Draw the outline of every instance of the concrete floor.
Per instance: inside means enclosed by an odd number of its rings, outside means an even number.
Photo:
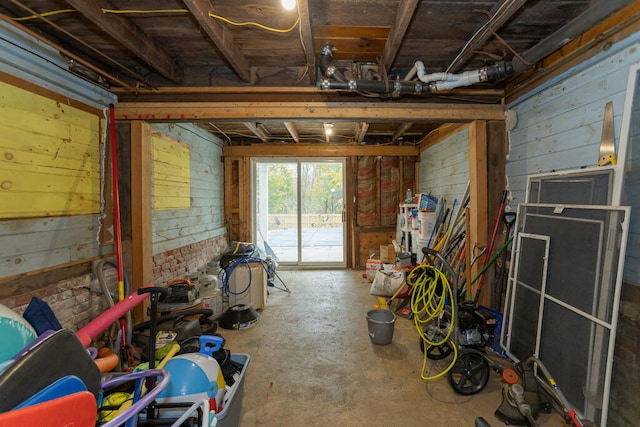
[[[225,347],[233,352],[250,354],[250,361],[245,378],[240,426],[294,427],[305,426],[474,426],[475,417],[482,416],[494,426],[503,426],[493,415],[501,400],[501,377],[492,371],[487,389],[475,395],[465,396],[455,394],[446,377],[426,382],[420,378],[423,360],[417,332],[412,321],[400,317],[396,320],[392,344],[384,346],[374,345],[369,338],[366,314],[378,300],[369,293],[370,283],[357,270],[293,271],[278,270],[279,275],[292,293],[270,289],[267,305],[260,313],[259,321],[249,329],[235,330],[217,329],[226,341]],[[559,417],[543,414],[538,419],[539,425],[552,426],[563,425]],[[429,376],[436,373],[445,366],[429,360]]]

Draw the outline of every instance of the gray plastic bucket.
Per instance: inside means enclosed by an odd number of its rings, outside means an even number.
[[[391,343],[392,341],[396,316],[391,310],[375,309],[367,312],[368,330],[370,338],[373,344],[380,345],[386,345]]]

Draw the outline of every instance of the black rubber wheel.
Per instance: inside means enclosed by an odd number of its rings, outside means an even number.
[[[450,322],[448,316],[445,315],[442,319],[438,319],[426,325],[423,330],[424,336],[431,342],[441,342],[444,340],[450,326]],[[425,342],[421,337],[420,339],[421,349],[423,353],[426,351],[427,358],[434,360],[441,360],[449,356],[453,350],[452,346],[454,345],[450,340],[440,345],[427,345],[425,350]]]
[[[426,349],[426,354],[428,359],[435,360],[441,360],[449,356],[452,352],[452,345],[450,341],[438,346],[432,345],[428,345]],[[424,351],[424,341],[423,343],[423,353]]]
[[[458,355],[456,362],[448,374],[449,381],[455,392],[462,395],[470,395],[475,394],[483,390],[488,382],[490,371],[489,364],[483,353],[475,350],[462,350]]]

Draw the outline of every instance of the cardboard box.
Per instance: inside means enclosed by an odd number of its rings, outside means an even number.
[[[395,264],[396,260],[396,255],[395,248],[393,244],[388,244],[384,245],[380,245],[380,259],[382,263]]]

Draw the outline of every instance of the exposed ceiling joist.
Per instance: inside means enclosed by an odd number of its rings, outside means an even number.
[[[365,122],[359,122],[356,127],[355,137],[354,138],[354,142],[359,144],[363,141],[369,127],[369,123]]]
[[[452,73],[456,72],[465,65],[465,64],[476,52],[482,48],[490,38],[495,36],[496,32],[526,3],[526,0],[502,0],[494,9],[488,21],[479,28],[465,44],[461,50],[448,67],[446,71]]]
[[[104,13],[102,9],[116,9],[111,3],[105,0],[86,1],[82,0],[66,0],[67,3],[96,25],[103,31],[109,34],[130,51],[166,78],[176,83],[180,83],[183,79],[183,71],[154,39],[148,36],[130,20],[119,15]]]
[[[320,131],[323,121],[334,124],[331,143],[345,147],[387,145],[408,146],[438,134],[433,132],[447,122],[458,125],[477,120],[504,120],[503,105],[562,72],[631,34],[637,28],[638,0],[571,0],[559,8],[555,2],[526,2],[522,0],[495,0],[490,2],[428,1],[409,0],[386,2],[378,0],[328,1],[298,0],[298,13],[283,13],[279,2],[264,4],[250,0],[191,0],[163,2],[137,2],[137,12],[154,12],[134,15],[123,0],[7,0],[0,3],[0,19],[19,29],[17,22],[31,35],[58,50],[71,71],[108,88],[118,96],[117,119],[175,122],[188,120],[231,145],[274,145],[274,141],[290,142],[289,147],[309,143],[325,146],[325,135]],[[383,66],[389,70],[388,81],[402,80],[420,59],[425,73],[434,79],[450,67],[450,74],[479,71],[503,59],[517,74],[442,91],[447,84],[404,90],[389,91],[389,85],[379,86]],[[330,62],[338,70],[320,86],[315,85],[325,58],[319,51],[326,43],[335,47]],[[346,81],[362,80],[363,86],[328,85],[341,74]],[[102,13],[102,6],[114,9],[113,13]],[[244,123],[254,123],[250,133]],[[65,1],[76,8],[64,8]],[[619,14],[613,12],[627,5]]]
[[[414,124],[410,122],[404,122],[406,123],[402,123],[394,133],[391,139],[391,142],[394,143],[402,136],[403,136],[406,131]]]
[[[135,93],[138,89],[132,86],[131,86],[117,77],[100,69],[90,62],[85,60],[80,57],[48,40],[37,33],[21,25],[5,15],[0,13],[0,20],[14,27],[19,29],[25,33],[47,45],[52,47],[61,53],[76,61],[101,76],[112,81],[122,85],[123,91],[122,93]]]
[[[292,122],[284,122],[284,125],[289,133],[296,143],[300,143],[299,135],[294,123]]]
[[[412,18],[419,2],[418,0],[408,0],[404,1],[400,1],[399,4],[396,16],[396,20],[391,30],[383,51],[383,62],[386,69],[390,69],[398,53],[399,48],[404,38]]]
[[[316,55],[315,55],[311,17],[309,10],[308,0],[298,0],[297,4],[300,21],[299,23],[301,35],[301,42],[305,53],[307,70],[311,83],[314,84],[317,79]]]
[[[260,157],[267,156],[290,157],[311,157],[315,156],[324,157],[378,156],[418,156],[420,153],[420,147],[416,146],[398,146],[386,145],[370,146],[349,144],[252,144],[241,146],[232,146],[228,145],[223,148],[223,156],[235,157],[236,156],[243,156]]]
[[[268,142],[270,139],[271,135],[262,127],[259,124],[250,122],[244,122],[244,125],[253,133],[257,136],[264,142]]]
[[[323,102],[262,102],[258,104],[254,102],[184,102],[138,103],[116,103],[115,110],[116,118],[129,120],[170,121],[180,120],[199,121],[242,120],[315,120],[319,121],[332,120],[379,122],[398,121],[410,121],[415,123],[420,121],[439,122],[465,122],[473,120],[504,120],[504,105],[417,103],[395,104],[373,103],[357,103],[337,102],[330,105]]]
[[[220,51],[224,58],[241,79],[247,82],[251,82],[251,73],[249,65],[244,55],[236,45],[233,37],[229,31],[209,16],[210,10],[210,4],[208,0],[184,0],[184,4],[191,12],[202,28],[210,38]]]

